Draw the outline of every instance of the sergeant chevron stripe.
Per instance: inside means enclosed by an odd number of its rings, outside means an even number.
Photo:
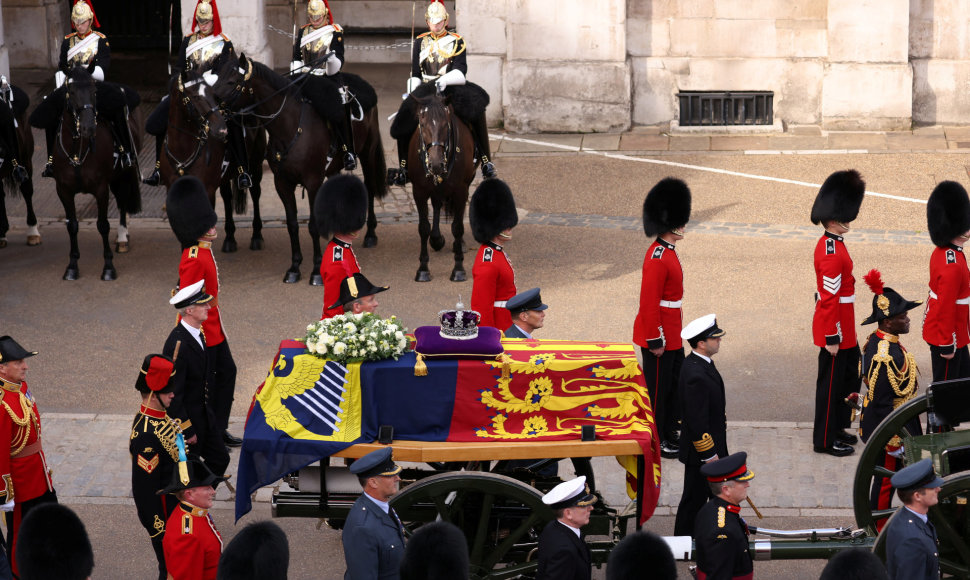
[[[842,274],[837,275],[839,276],[833,277],[822,276],[824,289],[834,295],[838,294],[841,287]]]

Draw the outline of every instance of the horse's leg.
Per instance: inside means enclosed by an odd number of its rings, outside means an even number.
[[[302,253],[300,248],[299,233],[295,193],[295,185],[281,176],[282,168],[278,166],[275,169],[274,181],[277,192],[284,206],[286,219],[286,227],[291,243],[291,265],[284,276],[284,283],[296,283],[301,279],[300,267],[302,260]]]
[[[264,246],[264,241],[262,233],[262,223],[259,204],[261,193],[261,187],[259,181],[261,171],[254,170],[253,173],[254,180],[250,192],[253,210],[252,231],[250,246],[250,250],[262,250]]]
[[[20,184],[20,190],[26,206],[27,212],[27,246],[35,246],[41,244],[41,236],[38,227],[38,222],[34,210],[32,196],[33,198],[33,181],[29,179]]]
[[[432,278],[428,266],[429,259],[428,244],[428,240],[431,230],[428,213],[428,194],[418,183],[412,183],[412,193],[418,212],[419,220],[418,224],[420,240],[421,240],[420,261],[419,267],[415,277],[415,281],[422,282],[429,282]]]
[[[58,183],[57,186],[57,192],[64,208],[66,217],[65,221],[66,227],[70,240],[70,260],[63,276],[63,280],[72,281],[77,280],[79,276],[78,261],[79,257],[78,236],[79,225],[78,223],[74,198],[75,194],[73,191],[68,191],[66,187]]]
[[[127,223],[127,211],[119,208],[119,224],[117,232],[116,246],[115,248],[116,252],[120,254],[126,253],[130,250]]]
[[[363,247],[368,248],[377,246],[377,238],[376,234],[377,220],[374,207],[375,203],[374,202],[375,197],[370,188],[368,188],[368,208],[367,227],[363,243]]]
[[[320,234],[317,227],[316,221],[312,216],[312,209],[314,206],[315,196],[322,182],[318,181],[307,186],[309,203],[311,210],[311,218],[308,223],[311,239],[313,246],[313,268],[309,282],[312,286],[323,286],[321,270],[322,252],[320,241]]]
[[[460,190],[450,192],[448,199],[451,200],[452,227],[453,243],[453,251],[455,259],[454,267],[449,280],[456,282],[463,282],[467,280],[466,273],[463,266],[463,240],[464,228],[463,221],[467,196],[467,186],[463,184],[459,184],[459,188],[464,186],[464,195],[462,195]]]
[[[7,245],[6,235],[9,230],[9,224],[5,204],[5,193],[2,182],[0,182],[0,248],[5,248]]]
[[[105,183],[99,187],[96,197],[98,214],[97,221],[97,229],[102,238],[103,246],[104,267],[102,272],[101,279],[105,281],[112,281],[116,279],[117,275],[116,271],[113,265],[113,254],[111,249],[109,240],[110,226],[107,215],[108,211],[108,195],[109,197],[108,185]]]
[[[430,234],[430,242],[431,248],[435,251],[439,251],[445,246],[445,240],[440,231],[440,224],[441,202],[435,200],[433,196],[431,202],[433,210],[433,219],[432,228]]]
[[[220,194],[224,204],[225,216],[225,238],[222,247],[222,252],[227,253],[231,253],[236,252],[238,248],[235,236],[236,229],[233,216],[233,211],[232,188],[224,178],[220,183],[219,188]]]

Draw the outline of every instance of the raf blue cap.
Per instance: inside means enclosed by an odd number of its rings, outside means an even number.
[[[402,468],[394,463],[392,456],[392,447],[384,447],[367,454],[354,462],[350,467],[351,473],[366,478],[378,476],[392,476],[398,474]]]
[[[904,468],[899,471],[891,477],[891,485],[897,489],[905,491],[926,488],[933,488],[942,486],[944,480],[935,473],[931,458],[926,458]]]
[[[531,310],[540,311],[547,309],[549,307],[541,301],[540,288],[533,288],[518,294],[507,300],[505,307],[514,315],[518,313]]]

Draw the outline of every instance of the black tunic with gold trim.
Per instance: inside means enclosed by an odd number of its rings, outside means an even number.
[[[748,527],[740,515],[740,507],[716,496],[708,502],[698,513],[695,525],[696,556],[698,579],[705,580],[750,579],[753,573],[753,562],[749,550]]]
[[[139,520],[149,534],[158,560],[160,573],[165,571],[162,543],[167,519],[178,503],[177,499],[170,494],[158,495],[157,491],[164,488],[172,479],[172,473],[178,459],[176,436],[179,430],[175,423],[164,411],[155,410],[142,405],[139,411],[134,418],[131,431],[129,448],[132,461],[132,493]]]
[[[860,434],[863,441],[867,441],[882,420],[898,407],[916,396],[918,389],[918,371],[914,356],[901,345],[898,336],[877,330],[869,336],[864,346],[861,364],[861,373],[868,390],[863,401],[863,408],[860,423]],[[911,434],[918,435],[922,433],[918,419],[907,424]],[[895,438],[890,444],[898,448],[900,443]]]
[[[190,70],[200,74],[218,69],[221,64],[234,53],[233,44],[226,34],[210,35],[204,35],[198,31],[184,37],[179,50],[178,57],[173,66],[173,75],[185,70]]]
[[[58,69],[67,74],[76,66],[87,68],[89,72],[93,72],[94,67],[100,67],[106,76],[110,65],[110,45],[105,35],[96,31],[91,31],[83,37],[76,32],[66,35],[61,44]],[[70,54],[75,47],[80,47],[71,54]]]

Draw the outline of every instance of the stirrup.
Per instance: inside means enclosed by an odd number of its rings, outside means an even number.
[[[49,157],[47,163],[46,161],[45,167],[41,175],[42,177],[53,178],[54,176],[53,165],[52,158]]]
[[[143,183],[150,186],[158,186],[160,183],[160,172],[157,166],[148,177],[142,180],[142,184]]]
[[[244,172],[240,172],[237,178],[237,186],[241,189],[248,189],[252,187],[252,182],[251,178],[248,173]]]
[[[343,164],[344,170],[349,171],[353,171],[357,166],[357,162],[355,156],[349,151],[344,151],[343,156]]]
[[[119,158],[120,164],[123,169],[127,169],[133,167],[133,162],[131,154],[127,151],[122,149],[119,153]]]
[[[388,185],[405,186],[408,181],[407,170],[404,168],[393,168],[388,170],[388,176],[387,181]]]
[[[486,179],[491,179],[496,177],[497,173],[493,163],[489,161],[485,161],[481,166],[482,175]]]
[[[29,175],[25,167],[19,164],[14,159],[13,163],[12,176],[16,183],[20,184],[24,182],[29,180]]]

